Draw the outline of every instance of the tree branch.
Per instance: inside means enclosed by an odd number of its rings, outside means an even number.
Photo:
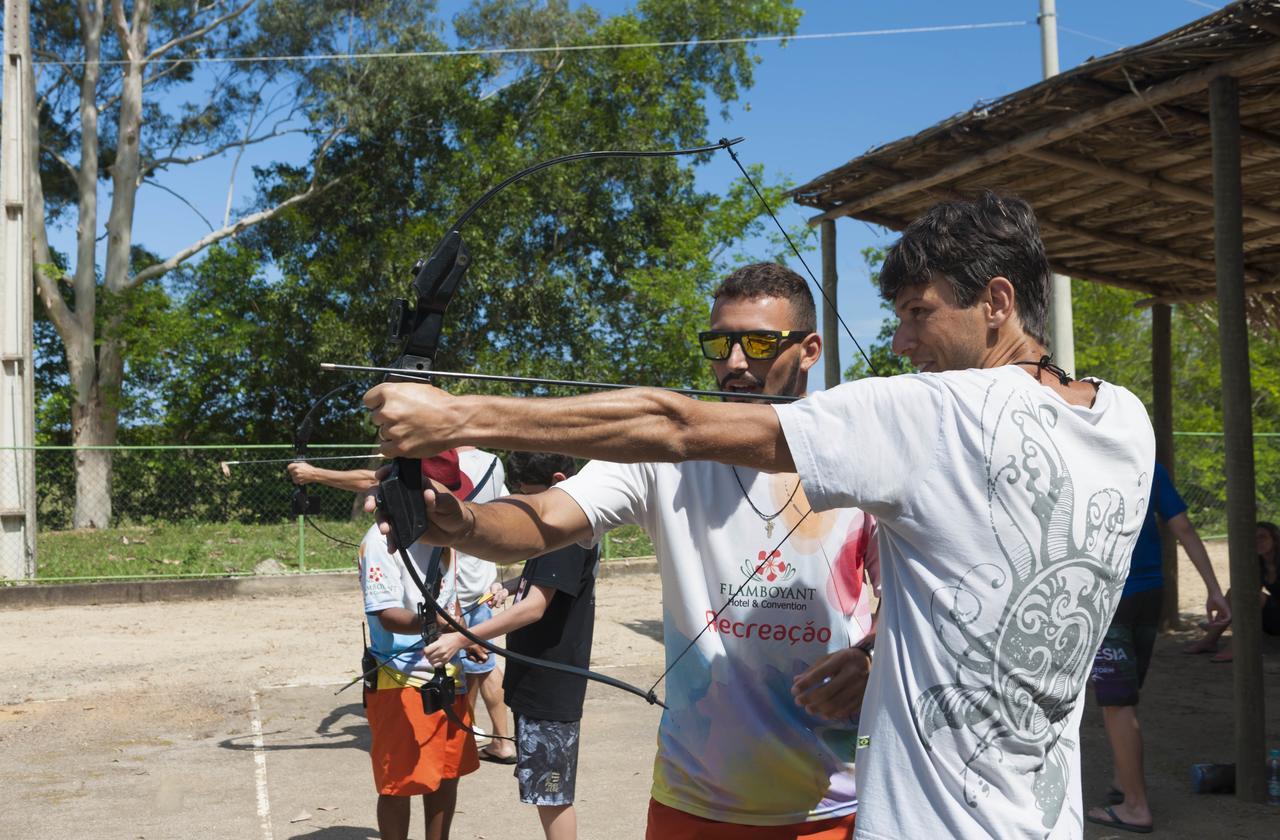
[[[178,192],[156,181],[151,180],[143,182],[153,187],[157,188],[170,194],[188,206],[206,225],[210,231],[215,231],[212,223],[188,200]]]
[[[79,170],[62,154],[53,150],[49,150],[51,155],[66,169],[73,179],[79,179]]]
[[[184,43],[201,37],[225,23],[239,16],[249,9],[257,0],[247,0],[241,6],[222,16],[211,21],[205,26],[182,35],[176,37],[152,51],[142,62],[145,65],[155,60],[167,52]]]
[[[234,223],[211,233],[183,249],[164,261],[150,266],[135,274],[125,285],[126,289],[135,287],[141,283],[164,275],[186,260],[208,247],[275,216],[289,208],[328,190],[341,181],[340,177],[321,186],[316,186],[314,182],[303,192],[293,196],[273,207],[241,218]]]
[[[198,154],[187,157],[181,157],[172,155],[156,159],[143,165],[143,176],[149,175],[158,168],[171,165],[187,165],[197,163],[219,155],[231,149],[242,148],[286,135],[300,133],[307,133],[307,129],[298,128],[279,131],[275,130],[257,137],[243,139],[229,142]]]

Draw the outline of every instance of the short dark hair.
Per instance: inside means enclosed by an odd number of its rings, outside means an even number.
[[[1265,530],[1270,534],[1273,545],[1273,556],[1280,561],[1280,527],[1273,523],[1268,521],[1257,521],[1257,528]]]
[[[555,473],[561,473],[568,477],[576,472],[575,460],[570,456],[546,452],[522,452],[516,451],[509,454],[506,460],[507,478],[512,485],[531,484],[552,486]]]
[[[907,227],[898,241],[887,252],[879,274],[881,296],[892,303],[903,288],[929,282],[934,271],[943,276],[950,285],[961,307],[971,307],[992,278],[1003,275],[1015,288],[1015,305],[1025,332],[1044,344],[1049,292],[1049,266],[1033,210],[1025,200],[988,191],[975,201],[954,201],[937,204]]]
[[[776,263],[755,263],[738,268],[722,281],[713,294],[713,299],[728,298],[733,299],[767,297],[787,299],[790,303],[797,322],[787,328],[816,332],[817,326],[814,298],[803,277],[787,267]]]

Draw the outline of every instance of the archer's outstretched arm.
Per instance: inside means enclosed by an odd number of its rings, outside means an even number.
[[[776,472],[795,472],[793,460],[775,410],[767,404],[703,402],[657,389],[640,388],[563,398],[521,398],[482,396],[452,396],[426,383],[381,383],[363,397],[378,428],[384,456],[425,457],[461,445],[528,451],[549,451],[576,457],[626,463],[708,460]]]
[[[565,492],[552,488],[536,494],[507,496],[488,503],[462,502],[438,484],[424,491],[429,526],[420,541],[433,545],[451,546],[469,555],[501,564],[519,562],[567,545],[591,540],[594,531],[581,507]],[[376,511],[376,499],[371,496],[366,499],[365,508],[370,512]],[[391,540],[390,526],[381,520],[378,528]]]

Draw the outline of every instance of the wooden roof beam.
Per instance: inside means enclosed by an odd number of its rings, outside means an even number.
[[[1154,295],[1158,295],[1162,293],[1161,289],[1153,284],[1118,277],[1075,266],[1070,261],[1060,260],[1050,260],[1052,272],[1075,278],[1133,291]]]
[[[1161,294],[1135,302],[1135,307],[1146,308],[1159,304],[1171,304],[1204,302],[1216,299],[1217,293],[1215,287],[1199,292],[1179,294]],[[1246,297],[1280,290],[1280,280],[1275,279],[1245,284],[1244,290]]]
[[[1203,125],[1205,129],[1205,139],[1208,139],[1209,118],[1207,114],[1185,106],[1166,103],[1160,106],[1164,110],[1187,120]],[[1267,131],[1242,125],[1240,129],[1241,136],[1260,144],[1280,149],[1280,135]],[[1126,92],[1123,88],[1118,88],[1093,78],[1082,78],[1078,82],[1108,95],[1119,96]]]
[[[1082,238],[1089,239],[1116,247],[1149,255],[1170,262],[1201,270],[1213,275],[1216,269],[1214,261],[1163,247],[1153,245],[1138,239],[1122,236],[1051,219],[1039,217],[1040,227]],[[1246,269],[1245,276],[1251,279],[1259,279],[1260,275],[1255,271]]]
[[[1213,195],[1207,192],[1150,175],[1146,175],[1115,167],[1096,163],[1086,159],[1042,149],[1025,151],[1024,156],[1052,165],[1071,169],[1181,200],[1209,207],[1213,207]],[[1280,212],[1255,204],[1245,203],[1243,207],[1244,215],[1272,225],[1280,225]]]
[[[1204,90],[1212,79],[1222,76],[1238,77],[1280,63],[1280,41],[1252,52],[1205,67],[1151,87],[1137,94],[1129,93],[1099,107],[1082,113],[1056,124],[1029,133],[923,175],[837,206],[808,220],[811,225],[882,205],[969,174],[1019,154],[1058,142],[1112,121],[1169,101]]]

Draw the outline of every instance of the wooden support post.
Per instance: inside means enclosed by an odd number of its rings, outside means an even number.
[[[822,331],[824,362],[824,383],[826,388],[831,388],[840,383],[842,379],[839,350],[839,335],[836,311],[834,304],[837,299],[838,279],[836,261],[836,233],[834,220],[826,220],[821,225],[822,282],[825,298],[823,302]]]
[[[1237,797],[1244,801],[1262,802],[1265,792],[1265,766],[1264,690],[1261,678],[1261,616],[1258,604],[1258,569],[1255,546],[1256,504],[1248,338],[1245,302],[1238,82],[1231,76],[1220,76],[1209,83],[1213,185],[1215,204],[1215,244],[1225,460],[1228,537],[1232,598],[1234,658],[1233,676]]]
[[[1156,440],[1156,460],[1164,466],[1172,479],[1176,477],[1173,430],[1171,309],[1170,305],[1158,305],[1152,308],[1152,369],[1153,423]],[[1176,538],[1162,521],[1160,527],[1163,577],[1164,581],[1161,619],[1161,628],[1166,629],[1180,629],[1181,623],[1179,615],[1177,545]]]

